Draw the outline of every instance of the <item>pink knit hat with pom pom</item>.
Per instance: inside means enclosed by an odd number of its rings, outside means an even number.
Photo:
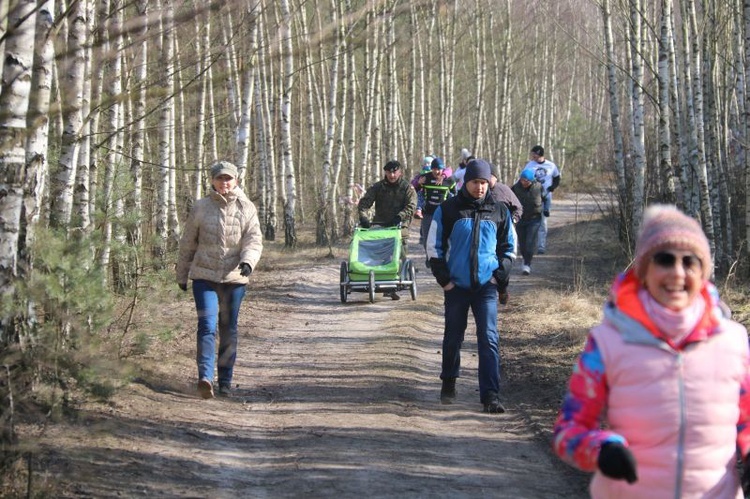
[[[636,275],[642,280],[645,276],[648,265],[653,255],[662,250],[674,249],[692,252],[700,259],[702,266],[703,280],[709,280],[712,274],[713,265],[708,241],[699,223],[694,219],[686,215],[672,205],[651,205],[645,211],[640,234],[636,244],[636,252],[634,264]]]

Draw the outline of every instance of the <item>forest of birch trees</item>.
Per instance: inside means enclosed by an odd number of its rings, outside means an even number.
[[[73,348],[77,328],[97,329],[96,307],[80,310],[73,299],[78,279],[105,293],[126,293],[144,273],[169,269],[182,223],[193,201],[205,195],[209,165],[222,158],[238,165],[241,186],[258,207],[266,240],[282,239],[292,252],[303,225],[313,229],[317,245],[330,246],[351,234],[356,190],[380,178],[385,161],[398,158],[410,178],[424,154],[436,154],[455,167],[462,147],[498,165],[504,183],[513,182],[534,144],[542,144],[562,171],[562,192],[594,187],[610,195],[622,246],[630,248],[644,205],[670,201],[700,220],[711,242],[719,275],[747,272],[750,215],[748,161],[750,54],[750,0],[534,0],[527,2],[504,0],[0,0],[0,52],[3,56],[0,103],[0,350],[4,367],[0,395],[8,397],[11,375],[28,353],[45,345],[40,324],[54,324],[56,349]],[[3,426],[13,417],[4,401],[0,406]]]

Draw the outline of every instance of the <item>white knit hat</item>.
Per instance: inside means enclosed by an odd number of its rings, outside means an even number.
[[[464,161],[468,159],[471,155],[472,156],[471,152],[468,149],[464,148],[461,151],[461,156]]]

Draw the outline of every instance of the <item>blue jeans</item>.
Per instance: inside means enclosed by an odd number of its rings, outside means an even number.
[[[218,370],[218,377],[219,385],[231,385],[238,341],[238,316],[241,303],[245,294],[245,285],[241,284],[229,283],[222,284],[204,280],[194,280],[192,286],[198,319],[197,332],[197,353],[196,357],[199,379],[205,378],[213,383],[216,354],[216,342],[217,322],[219,337]]]
[[[524,265],[531,265],[533,257],[536,253],[538,245],[538,237],[543,218],[538,218],[536,219],[528,220],[526,221],[522,220],[517,223],[516,228],[518,239],[518,249],[522,256]]]
[[[494,283],[489,282],[476,291],[457,287],[444,292],[445,325],[443,341],[442,365],[441,380],[459,378],[460,364],[460,352],[467,326],[469,308],[471,310],[475,320],[478,352],[478,374],[480,401],[484,403],[490,393],[499,393],[499,381],[500,359],[498,346],[499,338],[497,327],[497,288]]]
[[[539,228],[538,237],[538,249],[544,251],[546,250],[547,228],[547,218],[549,217],[542,216],[542,220],[541,224]],[[551,208],[551,204],[552,194],[548,193],[543,199],[543,210],[549,212]]]

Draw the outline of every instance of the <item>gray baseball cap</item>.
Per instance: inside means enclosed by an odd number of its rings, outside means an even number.
[[[219,161],[212,165],[211,170],[211,179],[215,178],[221,175],[229,175],[236,179],[238,176],[238,171],[235,165],[227,161]]]

